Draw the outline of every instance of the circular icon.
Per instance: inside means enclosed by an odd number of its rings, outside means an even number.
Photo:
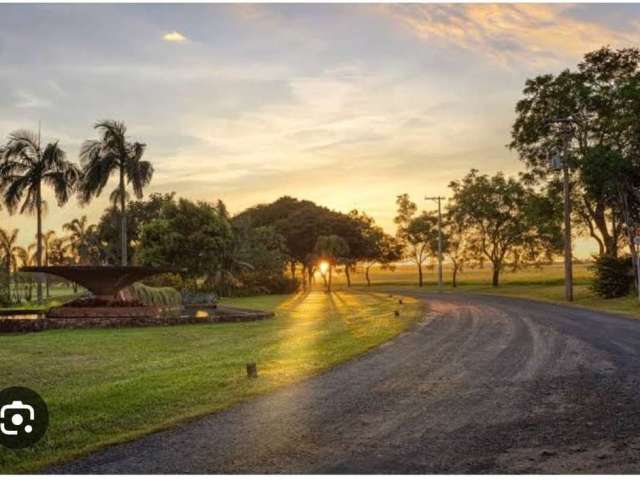
[[[24,387],[10,387],[0,391],[0,445],[13,449],[25,448],[33,445],[41,439],[47,430],[49,422],[48,408],[41,396],[31,389]]]

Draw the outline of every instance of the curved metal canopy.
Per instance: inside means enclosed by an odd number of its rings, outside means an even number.
[[[147,277],[167,273],[179,273],[183,271],[179,269],[132,266],[123,267],[119,266],[44,266],[42,267],[25,267],[20,270],[27,273],[42,273],[49,274],[64,278],[82,286],[98,297],[115,297],[119,291]]]

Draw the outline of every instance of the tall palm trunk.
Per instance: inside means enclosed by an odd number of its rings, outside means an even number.
[[[41,187],[38,183],[36,203],[37,201],[37,235],[36,262],[36,266],[41,268],[42,264],[42,208]],[[43,302],[43,292],[41,279],[40,274],[37,274],[36,280],[37,282],[37,303],[40,304]]]
[[[120,165],[120,180],[119,184],[120,194],[121,225],[121,262],[122,266],[127,266],[127,226],[125,194],[124,167],[124,165]]]

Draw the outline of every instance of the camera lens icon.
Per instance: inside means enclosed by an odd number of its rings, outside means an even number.
[[[47,429],[49,419],[47,406],[43,399],[34,391],[25,387],[12,387],[0,391],[0,444],[10,448],[24,448],[32,445],[42,438]]]
[[[32,425],[28,424],[24,425],[25,421],[25,413],[29,421],[34,421],[35,417],[35,413],[34,408],[30,405],[26,404],[19,400],[17,400],[8,405],[5,405],[0,408],[0,430],[3,434],[12,436],[20,434],[17,427],[22,427],[25,433],[31,433],[33,429]],[[6,419],[10,419],[10,422],[5,422]]]

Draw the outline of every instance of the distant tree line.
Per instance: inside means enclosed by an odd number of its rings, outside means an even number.
[[[143,159],[146,145],[129,139],[122,122],[102,121],[95,124],[99,138],[83,143],[78,164],[68,161],[58,142],[42,144],[39,135],[24,131],[13,132],[0,151],[0,191],[4,207],[10,212],[35,213],[37,224],[36,242],[25,249],[17,244],[17,232],[0,231],[1,284],[6,286],[19,265],[68,263],[125,264],[131,259],[138,264],[183,267],[185,274],[162,280],[194,289],[212,289],[221,294],[281,292],[310,287],[319,269],[327,290],[331,290],[335,272],[343,273],[348,286],[356,270],[362,271],[367,284],[371,284],[372,267],[392,268],[399,262],[410,262],[417,267],[417,284],[424,284],[424,269],[436,262],[438,241],[438,218],[434,211],[422,211],[405,193],[396,197],[395,235],[386,234],[373,218],[361,211],[337,212],[308,201],[285,196],[269,204],[260,204],[231,217],[224,203],[195,202],[169,194],[153,194],[143,201],[143,191],[154,175],[151,163]],[[474,266],[491,265],[493,286],[499,286],[501,272],[550,262],[562,252],[562,176],[548,159],[559,154],[569,167],[573,219],[578,234],[593,237],[598,249],[594,289],[604,297],[628,294],[640,264],[635,239],[640,233],[640,50],[631,48],[616,50],[606,47],[587,54],[576,68],[527,80],[521,100],[517,101],[509,148],[517,153],[526,168],[520,175],[485,174],[473,169],[465,176],[448,184],[451,192],[442,218],[442,249],[452,267],[452,284],[457,286],[459,273]],[[51,188],[60,207],[76,194],[84,205],[100,194],[114,175],[118,185],[110,195],[111,205],[94,226],[83,216],[64,225],[64,238],[43,228],[43,188]],[[33,285],[13,289],[31,293]],[[43,286],[37,283],[38,299]]]

